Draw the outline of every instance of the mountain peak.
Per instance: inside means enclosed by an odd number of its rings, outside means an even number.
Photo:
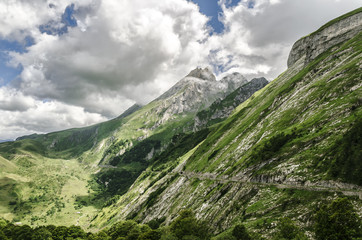
[[[205,67],[204,69],[197,67],[197,68],[191,71],[186,77],[193,77],[198,78],[203,80],[212,81],[216,81],[216,77],[215,76],[212,72],[208,67]]]

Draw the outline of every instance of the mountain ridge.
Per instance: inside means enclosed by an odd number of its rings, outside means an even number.
[[[239,74],[233,74],[228,80],[216,81],[208,81],[194,77],[187,77],[180,80],[176,85],[184,85],[175,91],[165,100],[157,99],[142,107],[136,104],[132,106],[118,117],[105,122],[82,128],[71,129],[45,134],[37,134],[20,137],[17,141],[0,144],[0,156],[4,157],[1,163],[4,167],[0,172],[0,182],[10,186],[7,191],[1,193],[5,198],[0,198],[0,205],[7,206],[3,210],[0,206],[0,214],[5,213],[9,220],[18,218],[22,221],[37,225],[49,221],[67,225],[74,221],[74,214],[81,211],[90,215],[104,204],[117,196],[124,194],[139,176],[152,162],[154,157],[173,146],[173,142],[183,141],[183,146],[178,143],[177,146],[182,149],[192,148],[206,137],[208,130],[200,134],[192,135],[193,119],[198,110],[207,107],[217,98],[225,96],[247,80]],[[185,95],[191,103],[190,108],[185,108],[180,100]],[[47,195],[43,198],[50,201],[50,205],[41,205],[38,197]],[[180,101],[182,107],[172,114],[175,104],[174,100]],[[46,189],[33,187],[37,185],[47,185],[50,181],[50,174],[54,180]],[[60,193],[70,191],[74,192],[65,197]],[[52,165],[63,165],[65,169],[58,169]],[[72,190],[74,183],[82,187]],[[88,218],[82,218],[82,222],[90,221]],[[27,181],[19,181],[26,176]],[[57,169],[56,173],[49,169]],[[11,177],[11,185],[7,184]],[[49,199],[57,199],[56,203]],[[180,152],[174,146],[175,152]],[[171,157],[173,151],[168,151]],[[72,224],[82,224],[77,221]],[[83,206],[78,199],[82,199]],[[187,138],[194,136],[191,140]]]
[[[163,218],[163,224],[170,224],[184,208],[193,210],[197,218],[208,222],[214,234],[228,235],[233,227],[241,223],[260,238],[271,238],[277,229],[277,225],[287,216],[312,239],[314,210],[322,204],[338,197],[348,198],[355,208],[358,215],[362,214],[361,176],[362,102],[361,97],[362,33],[354,31],[341,31],[334,27],[339,21],[332,23],[294,45],[287,70],[260,90],[242,95],[240,90],[252,84],[235,73],[215,82],[208,70],[198,68],[177,83],[165,94],[146,105],[118,119],[79,130],[69,130],[14,142],[0,144],[0,164],[9,171],[0,170],[0,213],[10,219],[38,225],[46,222],[69,225],[73,223],[92,230],[106,228],[119,221],[129,219],[142,223],[148,223]],[[215,124],[203,125],[195,129],[195,118],[202,111],[209,111],[213,104],[226,112],[228,117]],[[340,21],[349,21],[361,13],[362,8],[344,16]],[[337,31],[331,40],[321,35],[333,30]],[[255,79],[260,88],[267,83],[265,79]],[[221,86],[218,93],[209,91],[211,86]],[[308,41],[318,41],[310,52]],[[203,97],[209,92],[210,99]],[[234,82],[242,85],[237,88]],[[220,95],[223,100],[217,100]]]

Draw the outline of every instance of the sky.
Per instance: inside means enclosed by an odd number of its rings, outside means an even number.
[[[153,0],[5,0],[0,3],[0,140],[11,139],[34,133],[45,133],[70,128],[87,126],[114,118],[135,103],[146,104],[160,95],[196,67],[211,67],[218,79],[230,73],[239,72],[249,79],[262,76],[272,80],[286,69],[287,57],[294,42],[332,19],[361,6],[361,0],[169,0],[165,1]]]

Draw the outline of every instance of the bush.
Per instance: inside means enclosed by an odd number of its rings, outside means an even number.
[[[244,225],[240,224],[238,224],[233,228],[232,232],[232,236],[236,237],[235,238],[235,239],[240,240],[251,240],[251,238],[246,229]]]
[[[286,217],[281,219],[277,227],[277,231],[274,237],[275,240],[280,240],[284,239],[293,240],[306,240],[308,239],[302,231],[294,224],[292,220]]]
[[[362,186],[362,160],[362,120],[358,120],[358,121],[354,123],[351,129],[338,141],[332,146],[328,154],[328,158],[332,158],[332,163],[329,168],[328,174],[332,179],[340,178],[344,181],[357,184]]]
[[[296,134],[294,130],[291,134],[280,133],[273,136],[269,139],[264,142],[261,146],[259,146],[252,151],[251,158],[251,163],[256,163],[263,162],[270,159],[275,156],[276,153],[289,141],[295,138]]]
[[[327,205],[322,205],[315,215],[315,229],[316,239],[321,240],[338,240],[342,239],[347,240],[362,238],[362,229],[361,220],[354,210],[352,204],[345,198],[338,198],[331,203]]]
[[[205,222],[197,220],[194,215],[194,213],[190,210],[183,210],[180,214],[178,218],[177,218],[171,223],[170,227],[171,231],[177,238],[178,239],[198,239],[203,240],[210,239],[209,230],[209,229]]]

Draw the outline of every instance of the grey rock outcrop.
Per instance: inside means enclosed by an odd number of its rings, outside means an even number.
[[[304,56],[305,56],[304,66],[331,47],[343,42],[347,41],[357,34],[362,31],[362,13],[360,12],[345,18],[332,24],[328,23],[315,32],[297,41],[293,46],[288,59],[288,68],[294,64],[297,60]]]
[[[255,78],[248,82],[247,82],[238,88],[223,99],[217,99],[209,108],[199,112],[195,117],[194,128],[194,132],[214,123],[221,121],[229,116],[235,108],[254,94],[254,93],[268,84],[268,81],[263,77],[259,78]],[[225,77],[225,78],[220,81],[228,81],[234,77],[241,75],[239,73],[235,73]]]
[[[154,101],[158,101],[161,103],[155,111],[162,116],[161,122],[173,117],[176,114],[191,113],[195,113],[208,107],[217,99],[223,98],[245,83],[247,83],[245,77],[238,73],[231,74],[231,76],[228,76],[217,82],[215,77],[208,68],[200,69],[202,68],[197,68],[192,71],[185,77],[178,82],[170,89]]]
[[[198,78],[203,80],[212,81],[216,81],[216,78],[210,69],[206,67],[207,68],[201,69],[203,68],[197,68],[191,71],[187,76],[188,77],[193,77]]]

